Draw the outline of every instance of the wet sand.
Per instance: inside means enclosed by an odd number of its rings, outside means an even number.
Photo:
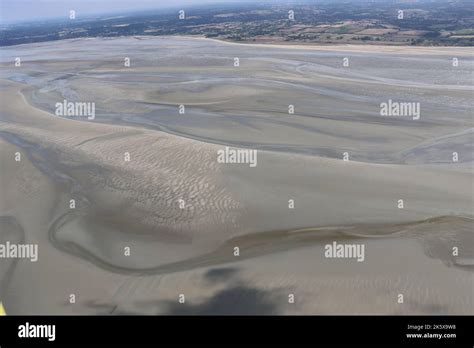
[[[2,49],[1,81],[2,101],[0,124],[2,177],[0,215],[16,224],[28,243],[39,243],[40,258],[36,264],[22,259],[2,272],[2,302],[10,314],[96,314],[101,313],[168,314],[370,314],[471,314],[473,310],[473,233],[472,121],[470,117],[472,82],[466,74],[473,60],[466,55],[459,71],[444,67],[452,52],[440,48],[426,55],[413,49],[393,48],[383,53],[360,50],[351,57],[352,70],[336,66],[345,54],[344,48],[309,49],[249,47],[244,50],[240,46],[208,40],[184,38],[121,38],[72,40]],[[388,99],[420,100],[423,110],[420,121],[379,117],[379,103]],[[96,120],[55,117],[53,104],[64,99],[92,101],[97,105]],[[215,153],[225,145],[258,149],[258,167],[217,163]],[[366,261],[325,259],[323,246],[334,241],[365,244]],[[5,61],[19,55],[23,57],[23,66],[17,70]],[[123,58],[132,53],[132,67],[123,68]],[[67,304],[69,293],[77,294],[77,304]],[[232,67],[234,56],[241,56],[241,68]],[[296,105],[295,115],[286,114],[289,103]],[[186,104],[186,115],[178,114],[178,104]],[[21,162],[13,161],[16,150],[24,154]],[[452,151],[459,152],[459,162],[451,162]],[[177,303],[180,293],[186,294],[186,304]],[[344,151],[349,151],[351,161],[341,161]],[[288,304],[289,293],[295,294],[296,304]],[[76,209],[69,209],[69,199],[76,199]],[[295,209],[288,209],[288,199],[295,199]],[[459,246],[459,256],[452,256],[452,246]],[[405,304],[396,303],[399,294],[404,293]],[[397,200],[404,199],[405,209],[398,209]],[[234,246],[240,247],[240,256],[233,256]],[[131,162],[124,161],[124,152],[131,154]],[[130,247],[131,256],[124,256],[124,247]],[[409,64],[399,64],[401,54]]]

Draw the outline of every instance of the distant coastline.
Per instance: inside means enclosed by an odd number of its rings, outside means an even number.
[[[27,43],[96,37],[151,36],[199,36],[228,42],[285,45],[350,45],[405,46],[428,47],[434,46],[455,47],[474,47],[474,19],[470,14],[474,12],[474,3],[468,1],[450,2],[433,2],[421,0],[411,3],[400,1],[375,3],[368,0],[361,0],[351,4],[335,2],[290,4],[248,4],[230,3],[225,6],[193,6],[182,9],[132,13],[124,13],[120,15],[102,14],[91,17],[82,17],[79,13],[77,18],[72,19],[66,16],[60,19],[11,24],[2,23],[0,27],[0,46],[10,46]],[[8,22],[8,14],[4,14],[4,18]]]

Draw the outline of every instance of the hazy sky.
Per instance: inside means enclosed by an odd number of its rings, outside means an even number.
[[[0,0],[0,15],[2,23],[9,23],[19,21],[43,19],[61,17],[67,17],[71,9],[76,10],[76,17],[79,18],[81,14],[87,15],[100,13],[104,13],[150,9],[170,8],[171,7],[201,4],[243,2],[252,0],[241,0],[237,1],[233,0]]]

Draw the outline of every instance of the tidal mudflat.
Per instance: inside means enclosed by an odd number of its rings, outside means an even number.
[[[108,39],[82,39],[22,45],[0,49],[1,223],[3,236],[38,245],[38,262],[22,259],[0,264],[0,300],[10,314],[472,314],[474,310],[473,160],[472,77],[474,59],[469,48],[330,46],[320,47],[235,44],[199,38],[175,37],[129,37]],[[224,161],[218,160],[219,151],[226,149],[256,150],[255,163],[230,163],[228,150]],[[344,250],[339,258],[338,245],[364,247]],[[69,102],[77,107],[67,114]]]

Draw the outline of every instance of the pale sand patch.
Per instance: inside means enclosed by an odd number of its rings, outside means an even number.
[[[292,44],[268,44],[264,43],[260,44],[242,43],[232,42],[221,40],[197,37],[197,39],[219,41],[231,45],[237,45],[253,47],[263,46],[271,48],[280,48],[307,50],[335,51],[348,52],[359,52],[382,53],[413,54],[453,55],[468,56],[472,56],[472,48],[468,47],[424,47],[402,46],[374,45],[355,45],[351,44],[337,45]]]

